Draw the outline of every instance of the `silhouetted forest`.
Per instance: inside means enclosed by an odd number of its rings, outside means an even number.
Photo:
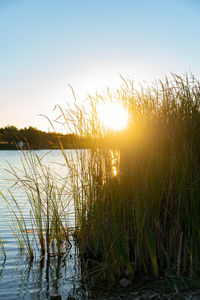
[[[60,148],[60,141],[62,144],[63,148],[67,149],[82,148],[86,148],[86,141],[74,134],[64,134],[52,132],[46,132],[38,130],[37,128],[31,127],[20,129],[14,126],[7,126],[0,129],[0,150],[5,149],[16,149],[22,141],[24,147],[29,147],[32,149],[56,149]]]

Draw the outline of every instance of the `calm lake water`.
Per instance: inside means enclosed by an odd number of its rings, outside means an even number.
[[[49,299],[49,295],[59,293],[62,297],[62,299],[67,299],[68,295],[73,293],[75,289],[79,291],[80,267],[77,258],[75,249],[72,245],[71,254],[59,261],[56,256],[51,259],[50,267],[48,270],[45,264],[42,268],[38,258],[31,266],[28,262],[24,253],[19,249],[14,236],[8,224],[11,220],[11,215],[2,197],[0,195],[0,236],[4,242],[6,254],[6,260],[1,249],[0,250],[0,299]],[[8,162],[16,169],[21,168],[20,151],[0,151],[0,190],[9,198],[8,190],[11,186],[11,190],[23,209],[23,213],[26,219],[29,220],[29,208],[26,202],[26,196],[24,192],[16,186],[12,186],[14,183],[10,180],[14,177],[4,169],[9,169]],[[54,150],[49,152],[46,150],[40,150],[35,152],[41,157],[44,156],[43,161],[51,167],[55,172],[63,174],[67,173],[66,167],[62,166],[64,159],[62,153],[58,150]],[[73,154],[73,150],[67,150],[66,154]],[[73,217],[71,221],[73,224]]]

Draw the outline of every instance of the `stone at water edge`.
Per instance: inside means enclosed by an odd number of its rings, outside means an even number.
[[[119,283],[121,287],[127,287],[130,283],[130,281],[124,277],[120,280],[120,282]]]
[[[67,300],[75,300],[77,299],[72,296],[70,294],[67,298]]]
[[[57,294],[53,295],[50,295],[50,300],[62,300],[62,299],[61,295]]]

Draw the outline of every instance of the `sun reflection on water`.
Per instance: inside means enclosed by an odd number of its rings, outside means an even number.
[[[119,172],[119,168],[120,152],[116,150],[115,151],[111,151],[111,171],[113,176],[117,176]]]

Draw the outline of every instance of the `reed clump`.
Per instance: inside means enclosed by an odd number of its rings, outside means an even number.
[[[89,150],[76,151],[78,164],[69,166],[71,181],[71,188],[75,205],[76,228],[75,237],[87,273],[112,284],[126,274],[131,278],[139,276],[161,277],[176,276],[199,278],[200,272],[200,136],[200,83],[193,77],[172,75],[170,79],[166,78],[164,82],[160,81],[149,87],[142,87],[137,91],[131,81],[124,81],[123,85],[115,94],[103,96],[90,97],[90,105],[87,110],[76,105],[73,109],[61,110],[61,114],[72,131],[88,141]],[[99,102],[113,101],[113,99],[121,103],[129,112],[129,125],[123,132],[110,132],[99,123],[97,108]]]
[[[32,151],[21,150],[23,173],[19,173],[10,165],[11,172],[15,177],[16,183],[24,189],[30,208],[30,217],[27,223],[17,200],[10,191],[10,200],[3,196],[13,214],[13,224],[10,225],[18,241],[20,247],[24,249],[32,261],[34,256],[34,238],[42,257],[46,254],[55,253],[60,256],[65,246],[67,252],[71,248],[67,208],[73,200],[75,224],[74,236],[81,258],[83,270],[83,277],[87,274],[110,285],[115,283],[125,275],[130,280],[142,276],[153,277],[162,277],[179,276],[199,279],[200,273],[200,138],[200,83],[193,77],[172,75],[170,79],[166,78],[164,82],[160,81],[149,87],[142,87],[136,91],[132,82],[124,79],[123,86],[112,95],[108,89],[107,95],[89,96],[89,105],[78,106],[76,100],[73,108],[69,107],[65,110],[59,106],[60,115],[56,121],[60,122],[62,117],[69,132],[75,134],[79,143],[76,148],[80,148],[80,141],[84,149],[75,150],[76,155],[69,156],[59,140],[68,173],[56,179],[54,174],[43,164],[41,159]],[[117,101],[124,106],[129,115],[129,124],[124,131],[110,131],[99,121],[98,110],[99,103]]]
[[[7,171],[12,174],[14,183],[13,185],[25,195],[26,195],[24,203],[21,203],[19,199],[15,197],[15,193],[12,190],[12,186],[8,191],[8,195],[6,196],[0,192],[0,194],[5,201],[11,214],[11,220],[8,224],[12,231],[18,243],[20,249],[24,250],[27,257],[32,262],[38,255],[43,263],[46,256],[48,261],[52,255],[60,257],[63,253],[68,253],[71,247],[70,237],[69,218],[70,211],[69,204],[69,197],[68,188],[63,178],[62,182],[58,182],[60,177],[53,173],[47,165],[43,163],[43,157],[39,157],[39,155],[30,149],[21,149],[20,153],[21,157],[21,169],[17,169],[10,164]]]

